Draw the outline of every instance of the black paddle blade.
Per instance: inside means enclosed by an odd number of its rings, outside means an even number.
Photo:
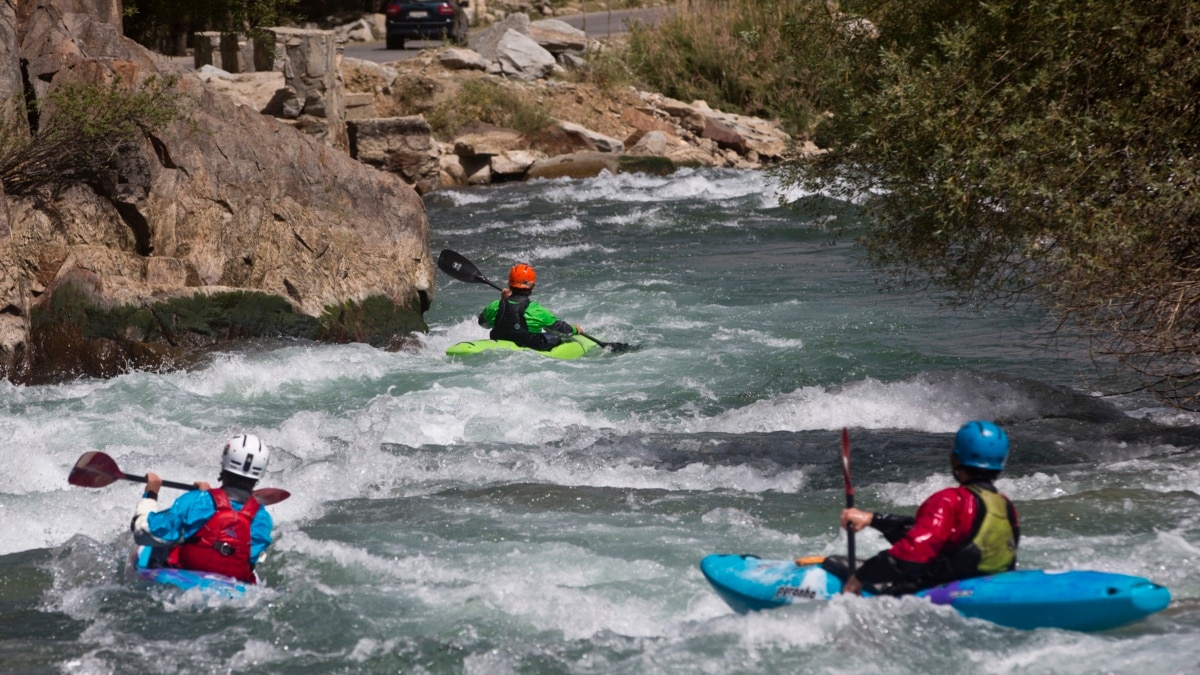
[[[601,347],[610,350],[614,353],[622,353],[636,351],[641,349],[641,345],[634,345],[626,343],[612,342],[606,342],[586,333],[578,333],[583,337],[588,339],[594,342]]]
[[[500,291],[500,287],[493,283],[484,275],[478,269],[470,260],[450,249],[443,249],[439,255],[437,262],[438,268],[457,280],[469,283],[484,283]]]
[[[68,480],[71,485],[95,488],[107,486],[125,477],[115,461],[105,453],[96,451],[91,451],[83,454],[78,460],[68,476]]]
[[[641,345],[637,345],[625,343],[611,342],[605,343],[604,347],[611,350],[612,352],[617,354],[637,351],[643,348]]]

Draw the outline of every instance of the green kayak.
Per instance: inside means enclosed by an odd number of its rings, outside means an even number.
[[[453,345],[446,350],[446,354],[452,356],[459,356],[478,353],[490,350],[528,351],[554,358],[568,360],[578,358],[598,348],[598,343],[579,334],[565,339],[562,343],[548,351],[540,351],[522,347],[511,341],[490,339],[462,342]]]

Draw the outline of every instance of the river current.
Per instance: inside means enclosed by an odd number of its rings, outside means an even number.
[[[1008,312],[948,308],[936,292],[886,292],[852,240],[859,211],[817,196],[783,193],[759,172],[688,170],[666,177],[625,175],[440,192],[426,197],[433,249],[454,248],[500,284],[512,263],[529,261],[539,272],[535,299],[597,338],[643,345],[640,351],[560,361],[518,351],[449,358],[444,350],[456,342],[487,337],[474,318],[496,292],[439,275],[427,333],[414,349],[390,353],[366,346],[275,343],[219,354],[189,372],[142,373],[49,386],[0,386],[0,671],[27,673],[1183,673],[1200,671],[1200,418],[1135,395],[1097,396],[1134,386],[1097,373],[1084,352],[1034,339],[1038,319]],[[1172,605],[1144,622],[1098,634],[1001,628],[916,599],[839,599],[747,615],[734,614],[708,587],[696,565],[708,552],[747,552],[773,558],[846,551],[836,520],[844,501],[838,435],[849,428],[858,505],[876,511],[910,513],[931,492],[951,484],[947,457],[955,428],[976,417],[997,420],[1014,440],[1010,463],[997,485],[1014,499],[1022,517],[1021,567],[1104,570],[1147,577],[1172,589]],[[125,481],[96,490],[68,486],[67,473],[83,451],[103,450],[128,473],[214,482],[223,439],[245,429],[274,448],[265,485],[290,490],[291,498],[272,507],[278,539],[259,569],[265,583],[239,602],[126,584],[121,573],[132,539],[127,527],[141,487]],[[857,537],[860,556],[886,546],[870,530]],[[779,204],[820,200],[825,219]]]

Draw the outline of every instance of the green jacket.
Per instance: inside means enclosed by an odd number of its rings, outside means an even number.
[[[577,334],[574,326],[558,319],[553,314],[537,303],[530,300],[525,312],[525,319],[528,329],[532,333],[539,333],[547,330],[557,333],[569,335]],[[501,300],[497,299],[485,307],[478,317],[478,321],[481,326],[489,329],[494,328]]]

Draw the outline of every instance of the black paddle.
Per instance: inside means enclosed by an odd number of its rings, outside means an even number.
[[[503,291],[503,288],[494,283],[481,273],[475,265],[465,257],[450,249],[443,249],[440,254],[437,261],[438,268],[457,280],[469,283],[484,283],[499,291]],[[617,342],[605,342],[585,333],[580,333],[580,335],[594,342],[603,348],[607,348],[616,353],[620,353],[639,350],[641,346]]]
[[[122,472],[115,461],[105,453],[97,451],[85,452],[78,460],[68,476],[69,483],[76,486],[94,488],[107,486],[118,480],[124,480],[141,483],[147,483],[146,477]],[[253,491],[253,495],[258,502],[267,506],[278,503],[290,497],[290,492],[277,488],[264,488]],[[162,484],[167,487],[183,490],[196,490],[196,485],[164,480]]]
[[[854,496],[854,490],[851,479],[850,458],[850,444],[847,430],[844,426],[842,433],[841,444],[841,453],[845,485],[846,508],[853,508],[855,503]],[[853,523],[847,523],[848,547],[848,558],[849,576],[854,576],[856,569],[855,532]]]

